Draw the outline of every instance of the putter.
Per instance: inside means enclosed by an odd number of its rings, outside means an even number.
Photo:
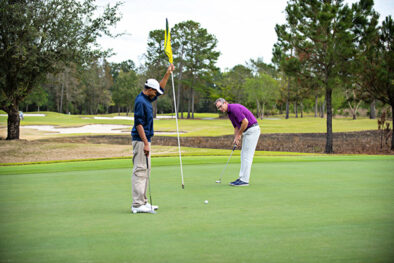
[[[233,147],[232,151],[228,160],[220,176],[219,180],[216,181],[216,183],[221,183],[222,178],[224,173],[231,158],[233,153],[237,146],[236,143]]]
[[[148,179],[149,191],[149,195],[151,207],[151,211],[148,213],[156,214],[156,210],[155,212],[153,208],[152,196],[151,191],[150,178],[150,174],[149,172]],[[148,174],[149,170],[149,162],[147,154],[146,156],[147,172]]]

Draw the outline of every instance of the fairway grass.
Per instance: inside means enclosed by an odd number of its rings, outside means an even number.
[[[221,184],[215,183],[227,160],[228,156],[184,157],[185,190],[181,189],[179,159],[175,157],[152,158],[152,187],[153,203],[161,206],[157,214],[131,214],[129,210],[131,203],[130,188],[131,160],[127,159],[0,167],[0,262],[213,262],[374,262],[391,262],[394,257],[394,156],[264,156],[255,158],[249,187],[238,188],[227,186],[228,182],[236,178],[239,171],[239,157],[232,158]]]
[[[262,120],[258,120],[262,134],[277,133],[326,133],[326,119],[312,117],[284,119],[283,116],[275,116],[275,118],[267,118]],[[110,124],[129,125],[131,130],[133,124],[133,120],[113,119],[94,119],[94,115],[70,115],[51,112],[39,112],[47,115],[43,117],[26,116],[21,122],[21,126],[32,125],[53,125],[59,127],[79,127],[91,124]],[[211,113],[200,113],[195,116],[201,119],[179,119],[179,130],[184,133],[179,134],[182,137],[197,136],[215,136],[230,135],[234,133],[233,127],[228,119],[212,119],[219,115]],[[333,132],[347,132],[373,130],[377,130],[377,120],[372,120],[368,118],[360,118],[356,120],[352,120],[352,118],[333,118]],[[176,123],[175,119],[154,119],[155,132],[176,132]],[[6,137],[6,132],[7,116],[0,116],[0,135]],[[71,136],[68,134],[59,134],[57,133],[49,134],[45,131],[46,137]],[[111,114],[109,115],[96,115],[102,117],[113,117],[118,114]],[[25,136],[22,130],[21,137]],[[30,135],[27,130],[25,135]],[[177,136],[175,134],[165,136]]]

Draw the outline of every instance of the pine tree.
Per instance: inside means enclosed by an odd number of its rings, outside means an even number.
[[[350,30],[352,26],[352,14],[351,9],[340,0],[316,0],[312,1],[290,0],[285,10],[287,17],[287,23],[283,25],[277,25],[276,29],[278,36],[278,42],[275,47],[274,52],[281,54],[287,52],[287,57],[297,61],[293,61],[293,65],[298,65],[298,71],[313,78],[324,91],[327,111],[327,128],[325,153],[333,153],[332,107],[332,93],[343,71],[349,64],[349,62],[354,56],[353,36]],[[295,55],[289,55],[289,50],[293,50]]]

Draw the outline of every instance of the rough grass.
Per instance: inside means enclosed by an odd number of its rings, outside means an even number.
[[[0,262],[219,262],[374,262],[393,262],[394,208],[392,201],[394,197],[394,158],[390,156],[256,157],[252,171],[251,186],[243,188],[234,188],[225,184],[237,177],[239,169],[239,158],[233,158],[229,165],[222,184],[214,184],[228,157],[184,157],[185,190],[181,189],[178,158],[152,158],[152,185],[153,203],[161,206],[157,215],[129,214],[131,160],[118,160],[9,167],[0,167]]]
[[[132,154],[132,145],[105,144],[81,143],[74,143],[43,141],[31,140],[33,141],[22,140],[8,141],[4,140],[0,140],[0,165],[28,163],[47,162],[88,159],[123,158],[131,158]],[[230,156],[231,150],[201,148],[181,147],[182,156]],[[152,145],[152,157],[163,156],[179,156],[178,147],[174,146],[168,146]],[[276,156],[313,155],[309,154],[284,152],[274,152],[256,151],[256,156]],[[240,155],[240,151],[236,150],[233,155],[235,156]]]

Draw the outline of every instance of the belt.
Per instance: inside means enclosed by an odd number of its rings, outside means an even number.
[[[251,126],[244,130],[245,133],[249,128],[255,127],[253,126],[258,126],[258,123],[255,123],[251,125]]]

